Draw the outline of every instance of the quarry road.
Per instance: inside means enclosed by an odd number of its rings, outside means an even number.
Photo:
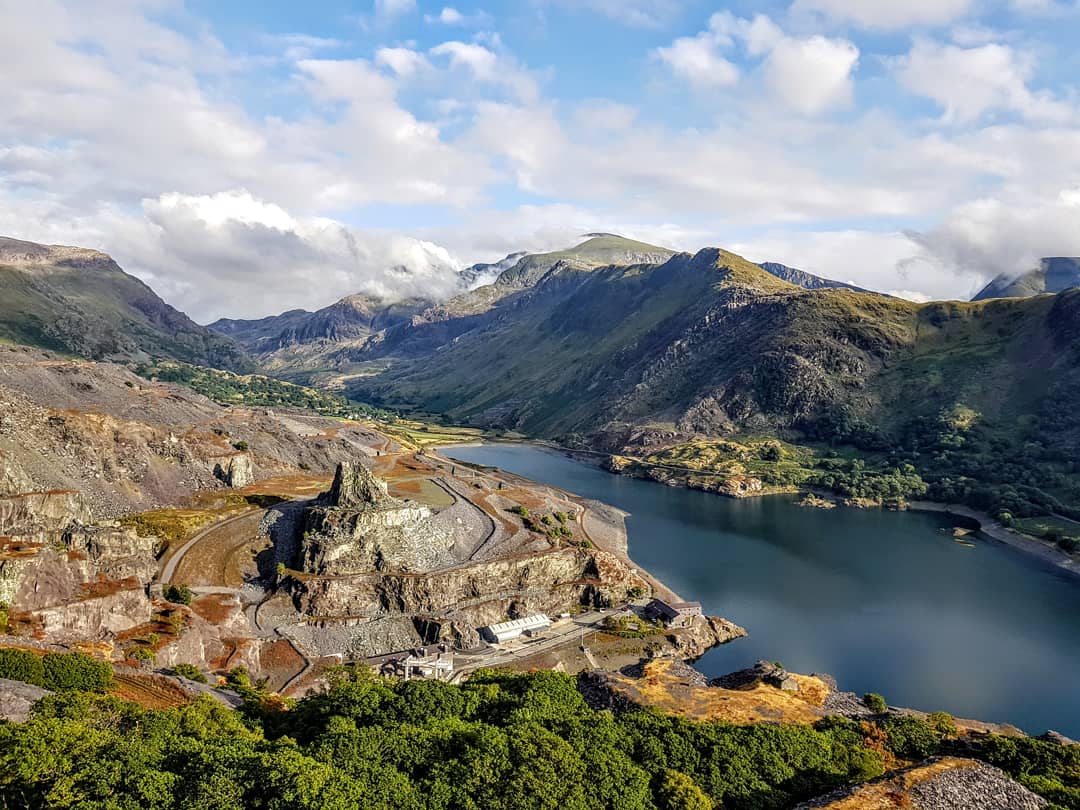
[[[242,513],[213,524],[201,530],[190,539],[173,554],[163,568],[160,579],[163,584],[172,584],[179,567],[191,550],[204,540],[241,521],[251,521],[256,515],[260,521],[264,510],[258,509]],[[225,585],[225,582],[215,583],[208,582],[203,584],[218,584]],[[185,572],[190,571],[190,566],[185,566]],[[192,584],[186,582],[182,584]]]

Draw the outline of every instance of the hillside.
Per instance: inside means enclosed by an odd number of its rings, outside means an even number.
[[[346,297],[318,311],[291,310],[280,315],[256,320],[221,319],[209,325],[209,329],[235,340],[251,353],[260,355],[269,354],[286,348],[326,342],[338,343],[358,340],[410,318],[430,305],[430,301],[415,299],[396,302],[389,302],[375,296],[357,294]]]
[[[107,254],[82,248],[43,245],[0,237],[0,342],[29,345],[93,359],[130,359],[171,358],[204,365],[240,370],[250,367],[250,360],[236,343],[192,322],[187,316],[162,301],[147,285],[122,270]]]
[[[996,298],[1024,298],[1046,293],[1058,293],[1071,288],[1080,287],[1080,258],[1055,257],[1042,259],[1038,268],[1018,276],[1001,274],[995,278],[971,300],[978,301]]]
[[[860,292],[872,292],[848,283],[824,278],[780,263],[772,262],[765,262],[758,265],[764,270],[777,278],[807,289],[836,288],[845,288]]]
[[[796,441],[848,444],[894,464],[901,458],[914,464],[933,484],[932,495],[977,499],[982,506],[1024,510],[1080,506],[1080,484],[1073,459],[1080,444],[1080,421],[1073,416],[1080,393],[1080,290],[1050,297],[969,303],[939,302],[924,305],[841,288],[806,289],[785,282],[733,254],[712,247],[693,255],[679,253],[660,265],[580,267],[558,262],[536,282],[483,313],[452,317],[422,335],[415,327],[397,336],[393,330],[349,356],[348,387],[355,398],[406,411],[436,413],[456,422],[507,429],[614,452],[741,434],[777,435]]]

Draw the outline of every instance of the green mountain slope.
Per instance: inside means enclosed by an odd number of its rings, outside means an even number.
[[[484,314],[450,318],[443,330],[453,337],[419,352],[419,343],[398,342],[398,351],[372,346],[354,355],[350,391],[356,398],[393,408],[442,414],[454,421],[513,430],[619,452],[737,434],[777,435],[797,441],[849,444],[888,460],[911,462],[942,486],[967,493],[984,484],[1030,487],[1017,496],[1025,502],[1080,504],[1080,471],[1073,460],[1080,454],[1080,291],[1028,299],[920,304],[841,288],[806,289],[784,282],[734,254],[708,248],[695,255],[677,254],[663,264],[580,268],[563,263]]]
[[[79,248],[43,245],[0,237],[0,340],[41,347],[94,359],[172,358],[202,365],[241,370],[250,367],[250,360],[236,343],[194,323],[185,315],[162,301],[147,285],[124,272],[111,258],[100,252]]]

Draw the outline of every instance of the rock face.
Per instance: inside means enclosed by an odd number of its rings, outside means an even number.
[[[108,525],[95,525],[85,500],[75,491],[42,492],[0,497],[0,602],[8,606],[12,627],[45,636],[54,641],[104,637],[150,620],[151,606],[144,587],[156,568],[153,537],[140,537],[133,531]]]
[[[251,457],[248,453],[240,453],[231,456],[226,460],[215,465],[214,475],[231,488],[242,488],[252,484],[255,480],[254,468]]]
[[[386,483],[376,478],[363,465],[344,461],[338,467],[332,487],[306,512],[298,567],[307,572],[323,575],[349,575],[383,571],[430,571],[454,562],[451,551],[455,539],[431,520],[434,514],[427,507],[404,502],[388,495]]]
[[[606,606],[626,598],[631,589],[643,583],[619,557],[597,549],[565,546],[471,562],[455,555],[454,522],[439,520],[428,508],[390,497],[385,483],[357,463],[340,464],[332,487],[305,510],[296,563],[303,574],[292,577],[288,584],[296,608],[309,618],[309,627],[325,628],[327,632],[298,631],[310,647],[323,645],[315,636],[335,639],[352,655],[375,655],[425,643],[446,642],[463,649],[479,645],[478,627],[534,613],[558,614],[578,605]],[[715,644],[715,629],[702,619],[702,627],[680,636],[694,655]]]
[[[45,689],[18,681],[0,679],[0,719],[18,723],[28,721],[30,710],[34,703],[51,692]]]
[[[796,679],[782,667],[768,661],[758,661],[754,666],[746,669],[720,676],[709,681],[709,685],[727,689],[742,689],[760,682],[785,691],[798,691],[799,687]]]
[[[855,807],[864,810],[884,810],[901,807],[923,810],[1038,810],[1047,806],[1047,801],[1016,782],[999,769],[974,760],[950,757],[936,758],[858,786],[840,789],[821,798],[800,804],[796,810],[848,810]]]

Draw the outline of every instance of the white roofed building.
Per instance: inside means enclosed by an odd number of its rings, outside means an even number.
[[[543,613],[491,625],[481,630],[482,636],[491,642],[500,643],[517,638],[524,634],[538,630],[545,629],[551,625],[551,620]]]

